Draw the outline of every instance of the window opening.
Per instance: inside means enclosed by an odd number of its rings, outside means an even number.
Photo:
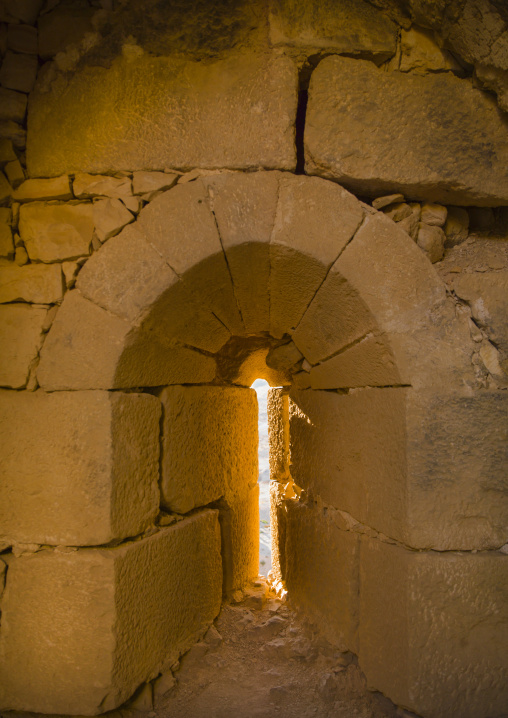
[[[259,508],[260,522],[259,539],[260,543],[259,558],[259,574],[266,576],[271,568],[271,540],[270,517],[270,481],[269,458],[267,403],[267,396],[269,385],[264,379],[256,379],[252,385],[257,394],[258,402],[258,429],[259,437],[258,450],[259,472]]]

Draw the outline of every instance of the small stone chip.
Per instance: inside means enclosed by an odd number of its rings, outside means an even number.
[[[383,208],[392,204],[397,203],[404,202],[404,196],[401,194],[393,194],[391,195],[383,196],[375,199],[372,201],[372,205],[375,209],[379,210]]]

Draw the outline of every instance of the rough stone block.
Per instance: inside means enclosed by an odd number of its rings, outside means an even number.
[[[46,550],[9,561],[7,586],[2,603],[2,630],[0,638],[0,705],[5,709],[83,715],[94,715],[116,708],[128,699],[140,685],[164,671],[203,634],[220,609],[222,580],[219,525],[216,512],[207,510],[194,515],[147,538],[107,549],[84,549],[69,553]]]
[[[25,180],[25,175],[24,170],[18,159],[14,161],[6,164],[4,168],[5,173],[9,182],[15,191]],[[14,196],[15,192],[13,192],[13,200]]]
[[[17,24],[9,24],[7,30],[7,47],[15,52],[38,55],[38,34],[37,29],[29,25]]]
[[[139,534],[146,529],[155,518],[159,509],[158,477],[160,404],[156,398],[148,395],[99,392],[16,393],[5,391],[0,393],[0,420],[3,449],[2,478],[0,485],[0,537],[8,541],[58,545],[97,545]]]
[[[163,390],[161,397],[164,409],[163,448],[161,489],[163,506],[179,513],[185,513],[198,506],[202,506],[223,497],[230,506],[235,497],[243,495],[256,484],[258,476],[257,444],[258,440],[257,417],[257,400],[254,390],[241,388],[215,387],[193,387],[173,386]]]
[[[353,388],[371,386],[392,386],[400,383],[400,376],[395,365],[393,356],[389,346],[380,336],[368,335],[353,346],[311,369],[310,374],[311,389]]]
[[[7,208],[0,208],[0,258],[7,259],[12,257],[14,253],[14,247],[11,226],[11,210]]]
[[[0,356],[0,386],[17,389],[25,387],[29,376],[30,369],[37,357],[43,340],[43,329],[48,309],[41,307],[35,307],[25,304],[10,304],[0,306],[0,345],[2,349]]]
[[[400,51],[400,62],[398,68],[401,72],[413,72],[419,74],[425,74],[429,72],[455,71],[462,74],[463,70],[459,64],[449,52],[441,48],[436,44],[433,33],[426,29],[413,27],[408,30],[401,30]]]
[[[106,311],[84,298],[79,291],[75,290],[67,294],[45,342],[37,375],[40,385],[46,390],[129,388],[143,386],[162,386],[174,383],[207,383],[215,378],[215,363],[213,359],[186,347],[161,342],[159,338],[135,328],[125,320]]]
[[[93,175],[85,173],[76,173],[73,182],[73,191],[75,196],[79,198],[91,198],[103,196],[122,199],[132,195],[132,184],[129,177],[115,177],[99,175]]]
[[[39,92],[34,95],[29,119],[28,168],[31,176],[52,176],[73,171],[97,173],[119,170],[161,170],[172,167],[187,170],[197,167],[248,169],[268,168],[293,169],[295,165],[294,127],[297,99],[297,67],[289,57],[239,56],[208,63],[187,61],[141,53],[135,57],[125,55],[116,59],[110,68],[88,67],[71,78],[61,94]]]
[[[426,199],[447,204],[496,206],[508,204],[508,158],[506,122],[493,99],[450,73],[419,76],[411,74],[382,72],[371,63],[335,56],[324,59],[312,75],[305,132],[306,166],[307,172],[335,179],[354,192],[375,196],[397,191],[413,199]]]
[[[382,62],[395,53],[397,32],[395,24],[373,7],[362,0],[313,0],[304,4],[293,0],[272,0],[270,8],[270,39],[273,45],[280,45],[333,51],[350,55],[356,55]]]
[[[17,202],[30,202],[36,200],[66,200],[73,199],[68,176],[64,175],[63,176],[49,179],[29,179],[22,183],[13,193],[13,200]]]
[[[15,53],[9,50],[4,57],[0,71],[0,84],[7,89],[28,93],[32,91],[36,78],[38,67],[38,60],[36,55],[28,55]]]
[[[17,158],[16,153],[14,152],[12,140],[6,138],[0,134],[0,164],[3,165],[8,162],[15,161]]]
[[[136,225],[149,244],[155,248],[169,265],[184,281],[189,291],[197,301],[215,313],[232,334],[243,335],[244,328],[236,302],[230,273],[226,261],[216,224],[208,204],[206,187],[198,180],[189,184],[178,186],[160,196],[143,209]]]
[[[291,601],[305,613],[341,651],[358,651],[359,554],[360,539],[358,535],[339,529],[334,520],[333,511],[314,504],[304,504],[294,499],[286,501],[286,585],[291,596]]]
[[[13,90],[9,90],[4,88],[0,88],[0,120],[13,121],[17,123],[23,123],[25,118],[27,103],[27,96],[23,93],[17,92]]]
[[[235,295],[245,328],[248,333],[269,331],[269,283],[270,267],[269,244],[273,229],[278,198],[279,173],[256,172],[247,174],[243,173],[207,177],[203,180],[208,190],[209,203],[212,210],[231,274]]]
[[[258,484],[242,495],[238,495],[225,504],[219,506],[219,519],[221,527],[223,571],[223,593],[227,595],[232,591],[243,588],[258,576],[259,564],[259,484]]]
[[[271,333],[275,336],[280,336],[295,329],[330,267],[335,261],[358,228],[363,218],[363,210],[357,199],[335,184],[305,177],[283,176],[280,181],[279,196],[276,219],[271,241],[270,306]]]
[[[12,195],[12,188],[4,173],[0,171],[0,204],[4,205],[8,204],[10,199]]]
[[[289,480],[289,400],[287,390],[277,388],[268,390],[267,399],[268,432],[269,444],[270,478],[277,481]]]
[[[118,198],[109,198],[107,199],[100,199],[94,202],[93,207],[93,217],[97,236],[100,242],[104,242],[110,238],[116,235],[128,224],[134,220],[134,216]]]
[[[60,301],[63,296],[63,283],[60,265],[31,264],[23,267],[9,264],[0,266],[0,303],[21,301],[42,304],[52,304]]]
[[[136,195],[143,195],[149,193],[168,190],[175,184],[179,176],[178,174],[173,173],[159,172],[139,171],[133,173],[133,193]]]
[[[360,575],[360,665],[367,677],[368,688],[388,694],[395,703],[416,713],[431,718],[476,718],[505,714],[508,697],[508,556],[496,552],[471,554],[415,552],[363,537],[361,546]]]
[[[508,519],[507,485],[505,471],[507,452],[504,434],[507,421],[508,399],[503,391],[474,395],[417,391],[401,388],[351,390],[347,395],[316,391],[293,391],[290,396],[290,439],[291,473],[296,483],[313,495],[321,496],[324,502],[351,514],[357,521],[415,548],[434,548],[440,550],[464,550],[498,548],[506,542]]]
[[[90,254],[94,227],[93,216],[93,209],[91,204],[78,204],[74,205],[58,204],[49,204],[42,202],[33,202],[20,206],[19,229],[20,235],[26,247],[31,260],[46,262],[50,262],[76,259]]]

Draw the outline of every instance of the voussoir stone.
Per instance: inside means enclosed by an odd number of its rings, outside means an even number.
[[[58,714],[93,715],[116,708],[130,698],[140,685],[167,671],[205,632],[220,610],[222,590],[221,539],[217,511],[205,510],[138,541],[130,541],[115,547],[99,549],[84,548],[70,553],[47,550],[13,559],[8,566],[9,579],[2,601],[2,629],[0,641],[0,704],[2,708]]]
[[[90,254],[94,225],[92,204],[87,203],[73,205],[38,202],[32,202],[21,206],[19,221],[19,232],[31,260],[46,262],[51,262],[75,259]]]
[[[397,32],[396,25],[378,10],[362,0],[313,0],[304,3],[293,0],[272,0],[269,18],[271,43],[275,45],[325,49],[372,58],[380,63],[395,53]]]
[[[290,169],[295,167],[294,127],[297,99],[297,67],[288,57],[237,56],[208,64],[140,54],[135,57],[119,57],[110,68],[89,67],[75,74],[61,93],[35,93],[28,124],[30,136],[27,162],[31,176],[52,176],[72,171],[97,173],[121,170],[161,170],[167,167],[182,169],[227,167],[243,169],[260,167]]]
[[[22,301],[40,304],[52,304],[61,300],[63,296],[63,285],[61,267],[57,264],[50,265],[39,263],[21,267],[14,264],[0,266],[0,303]]]
[[[508,205],[508,124],[493,99],[450,73],[422,76],[384,72],[366,61],[334,56],[323,59],[311,77],[305,134],[306,172],[334,179],[353,191],[374,196],[396,190],[413,199],[424,199],[459,205]]]
[[[2,451],[0,494],[0,537],[10,541],[56,545],[98,545],[138,534],[145,530],[155,518],[159,509],[159,435],[160,403],[155,397],[140,394],[102,391],[78,392],[18,392],[2,391],[0,395],[0,416]]]

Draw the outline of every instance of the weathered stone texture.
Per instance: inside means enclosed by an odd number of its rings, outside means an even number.
[[[287,45],[302,48],[313,48],[372,58],[380,63],[395,53],[397,30],[396,25],[372,6],[362,0],[314,0],[304,3],[293,0],[272,0],[270,7],[270,39],[273,45]]]
[[[508,557],[500,553],[471,554],[414,552],[363,537],[361,546],[360,573],[360,666],[366,672],[368,688],[386,693],[397,704],[430,718],[476,718],[480,716],[502,716],[507,706],[508,694]]]
[[[13,90],[9,90],[4,88],[0,88],[0,120],[13,121],[19,123],[23,123],[25,118],[27,103],[27,96],[23,93],[17,92]]]
[[[312,504],[303,504],[294,499],[284,502],[287,508],[286,521],[285,580],[292,601],[326,634],[328,639],[343,651],[358,651],[359,554],[360,538],[357,534],[340,530],[334,522],[333,511],[323,511],[322,507]]]
[[[100,242],[104,242],[119,233],[123,227],[133,221],[134,217],[120,200],[116,198],[109,198],[95,201],[93,205],[93,219],[97,236]]]
[[[19,229],[20,235],[26,247],[31,260],[46,262],[51,262],[75,259],[90,254],[92,237],[94,228],[92,204],[78,204],[74,205],[34,202],[26,204],[20,207]]]
[[[268,390],[267,406],[269,446],[270,479],[279,481],[284,480],[289,480],[289,402],[287,390],[282,390],[277,388]]]
[[[0,483],[0,537],[7,541],[59,545],[97,545],[139,534],[154,520],[159,508],[158,477],[160,404],[154,397],[137,394],[94,392],[17,393],[4,391],[0,395],[0,417],[2,449],[2,479]]]
[[[163,447],[161,488],[163,505],[174,511],[185,513],[198,506],[206,505],[223,497],[230,506],[235,498],[243,495],[256,484],[258,467],[257,452],[257,404],[255,392],[249,389],[218,387],[188,387],[174,386],[163,390],[161,397],[164,409]]]
[[[11,258],[14,253],[14,249],[11,225],[11,210],[7,208],[0,208],[0,258],[5,258],[3,259]]]
[[[449,73],[422,77],[378,70],[370,63],[339,57],[329,57],[321,62],[311,78],[305,136],[307,172],[335,179],[353,191],[374,196],[392,191],[402,192],[408,197],[461,205],[469,204],[491,206],[508,205],[508,123],[490,97]]]
[[[85,549],[69,553],[45,551],[11,560],[8,569],[8,582],[2,603],[2,630],[0,638],[0,705],[5,709],[84,715],[92,715],[116,708],[128,699],[142,682],[152,679],[165,670],[202,635],[220,609],[222,581],[219,526],[216,511],[204,511],[146,538],[109,549]]]
[[[67,85],[47,93],[34,93],[29,119],[28,166],[31,176],[51,176],[73,171],[100,172],[119,170],[161,170],[167,167],[190,169],[195,167],[266,168],[294,169],[295,164],[294,129],[297,95],[297,68],[287,57],[236,57],[207,64],[141,54],[117,58],[110,69],[89,67],[76,74]]]
[[[42,304],[50,304],[61,301],[63,295],[63,283],[60,265],[32,264],[20,268],[16,264],[0,265],[0,303],[21,301]]]
[[[79,172],[75,176],[73,182],[73,191],[75,196],[81,198],[90,198],[104,196],[112,198],[124,198],[132,195],[132,184],[129,177],[115,177],[99,175],[93,175]]]
[[[29,179],[22,183],[13,193],[13,200],[19,202],[28,202],[38,200],[68,200],[72,198],[69,179],[65,174],[63,176],[50,179]]]
[[[223,578],[223,590],[225,594],[245,587],[258,576],[259,562],[259,484],[256,484],[252,489],[231,499],[227,506],[219,506],[219,518],[221,527],[222,543]]]
[[[34,307],[27,304],[10,304],[0,306],[0,345],[3,349],[0,353],[0,386],[18,389],[26,386],[31,366],[38,355],[43,337],[43,329],[48,309],[41,307]]]

